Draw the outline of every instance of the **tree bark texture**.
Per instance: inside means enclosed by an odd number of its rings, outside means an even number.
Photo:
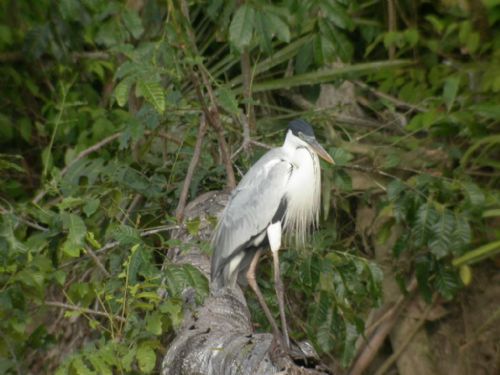
[[[184,290],[184,297],[187,307],[182,325],[176,333],[176,337],[170,345],[162,365],[162,375],[230,375],[234,374],[245,375],[294,374],[329,374],[317,368],[306,368],[298,366],[275,344],[271,334],[254,332],[248,307],[241,289],[237,288],[233,290],[225,290],[217,294],[212,294],[206,298],[202,306],[194,305],[194,290]],[[179,264],[190,264],[196,267],[209,278],[210,270],[209,256],[194,244],[209,240],[214,226],[214,219],[227,203],[228,194],[210,191],[197,198],[186,207],[185,221],[200,220],[198,235],[190,234],[185,227],[173,234],[174,238],[193,245],[188,252],[173,248],[169,253],[170,261]],[[305,345],[301,345],[302,350],[306,352]]]

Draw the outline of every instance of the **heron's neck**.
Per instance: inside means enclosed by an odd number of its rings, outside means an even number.
[[[291,162],[296,165],[300,167],[304,163],[310,163],[315,161],[315,153],[310,148],[307,143],[298,138],[289,130],[286,136],[285,141],[282,147],[286,154],[288,154]],[[300,151],[305,151],[304,148],[308,151],[312,158],[304,158],[304,153]]]

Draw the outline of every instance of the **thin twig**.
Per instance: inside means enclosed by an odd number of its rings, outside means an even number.
[[[178,225],[163,225],[165,226],[160,226],[152,229],[141,232],[140,235],[142,237],[150,236],[150,235],[159,233],[167,231],[175,230],[180,228],[180,226]]]
[[[388,31],[390,32],[394,32],[398,29],[397,28],[396,9],[395,8],[394,0],[388,0]],[[392,60],[395,58],[395,46],[396,45],[392,44],[389,47],[389,59]]]
[[[85,249],[88,255],[93,259],[95,263],[98,267],[105,275],[105,276],[109,277],[111,276],[102,263],[99,259],[98,257],[90,247],[86,246]]]
[[[382,346],[386,338],[393,328],[397,320],[404,308],[409,302],[409,296],[415,294],[417,286],[416,278],[412,278],[408,286],[408,294],[399,296],[397,300],[374,322],[365,329],[364,336],[368,338],[358,350],[356,358],[351,365],[348,374],[351,375],[360,375],[364,373],[366,369],[371,363]]]
[[[61,170],[61,176],[64,176],[72,165],[74,165],[78,161],[82,159],[88,155],[98,150],[104,146],[118,138],[121,134],[121,131],[108,137],[88,148],[79,153],[66,167]],[[33,204],[38,204],[39,201],[47,194],[47,190],[41,190],[35,197],[32,201]]]
[[[253,140],[254,139],[249,139],[249,144],[252,145],[253,145],[269,150],[273,148],[273,146],[257,141]],[[243,144],[231,155],[231,160],[232,160],[244,149]]]
[[[378,369],[375,375],[381,375],[385,374],[390,367],[394,364],[399,357],[406,349],[408,345],[411,341],[415,335],[422,327],[425,323],[430,313],[434,307],[437,299],[435,294],[433,297],[433,303],[429,304],[413,329],[408,335],[404,341],[399,345],[397,349]]]
[[[175,230],[181,227],[177,225],[164,225],[166,226],[161,226],[144,231],[140,233],[140,237],[146,237],[155,234],[167,231]],[[95,255],[99,255],[119,245],[121,243],[118,241],[111,241],[99,249],[93,252]],[[76,263],[82,259],[82,257],[77,259],[69,261],[59,266],[59,268],[64,268],[72,265]]]
[[[247,103],[246,108],[246,116],[242,119],[243,127],[243,149],[246,150],[249,146],[251,130],[254,130],[256,123],[254,107],[252,101],[252,91],[251,87],[252,79],[251,66],[250,55],[247,46],[243,52],[241,56],[241,66],[243,81],[243,95]]]
[[[73,61],[82,59],[99,60],[105,60],[109,59],[112,55],[106,52],[102,51],[89,51],[85,52],[74,52],[69,55]],[[11,63],[30,60],[29,56],[24,53],[20,51],[15,51],[13,52],[6,52],[0,53],[0,63]],[[44,57],[49,57],[49,55],[44,55]]]
[[[386,338],[394,327],[401,310],[399,309],[391,309],[388,315],[385,316],[385,320],[378,326],[369,339],[359,352],[348,373],[348,375],[360,375],[364,373],[366,369],[373,360],[375,356],[382,346]]]
[[[123,224],[127,218],[131,223],[130,216],[131,214],[135,208],[140,202],[142,199],[142,195],[138,193],[133,197],[131,202],[126,210],[121,210],[119,214],[117,216],[117,220]]]
[[[76,311],[80,312],[84,314],[89,314],[98,316],[102,316],[108,318],[112,318],[121,322],[126,322],[126,319],[120,316],[113,315],[100,311],[85,308],[78,306],[56,301],[45,301],[44,304],[48,306],[57,307],[69,310]]]
[[[68,165],[61,170],[61,176],[63,176],[68,172],[69,168],[75,164],[78,161],[84,158],[90,154],[98,150],[115,140],[121,136],[122,132],[118,132],[111,135],[97,143],[79,153]],[[146,131],[145,134],[154,134],[158,136],[172,141],[178,144],[182,143],[178,138],[167,133],[163,132],[154,133],[150,131]],[[47,191],[43,190],[34,198],[32,202],[36,205],[47,193]]]
[[[197,95],[209,125],[215,129],[218,139],[222,160],[226,170],[226,180],[228,188],[233,189],[236,185],[236,181],[231,161],[229,148],[225,139],[223,127],[221,123],[219,111],[216,98],[209,79],[209,75],[205,67],[201,62],[197,64],[203,84],[207,92],[210,102],[210,108],[207,106],[197,74],[192,74],[191,79],[195,87]],[[195,53],[200,54],[196,42],[196,38],[191,25],[188,6],[186,0],[181,0],[181,10],[186,21],[189,26],[186,28],[190,43],[192,48]]]
[[[35,222],[33,222],[20,216],[16,215],[15,214],[16,220],[17,220],[27,225],[28,226],[41,231],[48,232],[49,228],[44,227]],[[0,207],[0,214],[4,215],[9,213],[13,214],[15,213],[11,210],[6,209],[1,206]],[[5,200],[0,197],[0,199],[4,200],[10,206],[11,206],[9,202]]]
[[[317,112],[322,111],[328,111],[334,118],[338,122],[344,123],[350,125],[363,127],[373,129],[379,129],[391,127],[391,129],[394,129],[401,133],[402,129],[399,127],[394,127],[392,122],[384,124],[380,122],[370,119],[338,113],[334,108],[316,108],[314,104],[309,101],[299,94],[293,93],[286,90],[280,91],[280,95],[288,99],[300,108],[305,110]]]
[[[178,145],[182,145],[183,141],[177,137],[169,133],[161,131],[157,132],[147,131],[145,131],[145,134],[152,134],[156,135],[161,138],[172,141]]]
[[[500,319],[500,308],[490,315],[488,319],[477,329],[472,338],[462,345],[461,345],[459,349],[460,353],[462,353],[467,349],[471,346],[470,345],[474,344],[481,338],[481,334],[485,332],[489,325]]]
[[[86,149],[79,153],[66,167],[62,169],[61,174],[62,175],[66,174],[70,167],[80,160],[92,153],[100,149],[109,143],[110,143],[118,138],[118,137],[123,133],[119,132],[105,138],[101,141]]]
[[[420,106],[413,104],[405,102],[399,99],[376,89],[359,80],[357,80],[352,82],[364,89],[368,90],[375,95],[392,103],[398,107],[409,109],[420,112],[424,112],[427,110]]]
[[[187,201],[189,189],[195,170],[200,158],[203,141],[206,133],[207,127],[207,122],[204,114],[201,118],[194,150],[193,155],[190,162],[183,185],[178,204],[176,210],[176,217],[178,222],[182,222]]]

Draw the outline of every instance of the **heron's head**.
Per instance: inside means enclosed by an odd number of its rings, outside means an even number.
[[[334,160],[332,158],[322,146],[317,141],[313,130],[310,124],[305,121],[301,119],[297,119],[290,122],[288,128],[287,138],[290,137],[299,146],[306,146],[314,152],[320,157],[329,163],[334,164]]]

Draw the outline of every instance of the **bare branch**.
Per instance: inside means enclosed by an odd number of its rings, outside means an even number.
[[[182,222],[187,201],[189,188],[192,180],[193,175],[200,158],[203,141],[206,133],[207,127],[207,122],[204,114],[201,117],[199,129],[198,128],[197,138],[194,150],[193,155],[190,162],[183,185],[179,200],[178,205],[176,209],[176,217],[178,222]]]
[[[191,79],[195,87],[197,95],[209,124],[216,132],[218,139],[222,160],[226,170],[226,179],[228,188],[234,189],[236,185],[236,181],[231,161],[229,148],[225,139],[223,127],[220,120],[220,116],[216,98],[211,85],[208,72],[202,63],[197,64],[204,87],[207,91],[210,103],[210,107],[207,105],[203,94],[201,85],[196,74],[191,74]],[[196,43],[196,38],[192,29],[189,14],[189,9],[186,0],[181,0],[181,9],[188,25],[187,32],[192,49],[196,54],[200,54]]]
[[[247,46],[243,52],[241,56],[241,66],[243,81],[243,95],[247,103],[246,106],[246,116],[242,119],[243,129],[243,148],[245,151],[248,147],[250,142],[250,136],[251,130],[255,130],[256,124],[255,114],[254,107],[252,101],[252,93],[251,89],[252,77],[250,55]]]
[[[398,107],[409,109],[420,112],[424,112],[427,110],[420,106],[405,102],[397,98],[385,93],[378,90],[372,87],[361,81],[352,81],[358,86],[370,91],[375,95],[392,103]]]
[[[122,322],[126,322],[126,319],[120,316],[113,315],[100,311],[90,309],[81,307],[76,305],[67,304],[62,302],[54,301],[45,301],[44,304],[48,306],[56,307],[61,308],[68,310],[76,311],[80,312],[84,314],[89,314],[113,319]]]
[[[94,261],[95,263],[102,272],[108,277],[110,277],[111,276],[102,263],[99,259],[98,257],[90,247],[86,246],[85,249],[85,250],[88,254]]]
[[[82,159],[88,155],[98,150],[119,137],[123,133],[119,132],[106,138],[92,146],[84,150],[77,155],[61,172],[61,176],[64,176],[72,165],[73,165],[78,161]],[[47,194],[47,190],[41,190],[35,197],[32,201],[33,204],[37,204]]]
[[[394,353],[379,367],[375,375],[381,375],[385,374],[390,367],[395,363],[398,358],[406,349],[408,345],[411,341],[415,335],[422,327],[425,323],[430,313],[434,307],[437,299],[437,294],[434,294],[433,298],[433,302],[428,305],[420,318],[418,322],[414,327],[412,331],[409,333],[404,342],[399,345]]]
[[[177,225],[164,225],[166,226],[161,226],[144,231],[140,233],[140,237],[145,237],[162,232],[174,230],[181,228]],[[99,255],[119,245],[119,241],[113,241],[108,243],[99,249],[94,252],[95,255]],[[59,268],[64,268],[72,265],[80,261],[83,257],[61,264]]]
[[[70,54],[70,58],[74,61],[85,59],[92,60],[105,60],[110,59],[112,55],[106,52],[102,51],[84,51],[80,52],[74,52]],[[24,53],[20,51],[16,51],[12,52],[6,52],[0,53],[0,63],[12,63],[24,61],[29,61],[30,58]],[[49,56],[43,56],[46,57],[51,57]]]

